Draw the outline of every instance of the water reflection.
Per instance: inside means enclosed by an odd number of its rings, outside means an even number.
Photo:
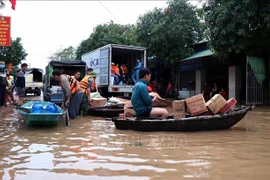
[[[256,110],[249,112],[245,119],[229,130],[205,132],[180,133],[120,131],[116,130],[112,122],[101,120],[97,117],[80,117],[76,120],[71,122],[71,126],[67,128],[64,124],[51,128],[32,128],[24,127],[22,122],[18,117],[16,110],[10,108],[5,110],[5,114],[1,108],[0,132],[1,165],[0,175],[1,179],[29,179],[38,177],[38,179],[60,179],[60,178],[71,179],[190,179],[269,179],[270,155],[268,152],[269,142],[269,114],[268,109],[264,110]]]

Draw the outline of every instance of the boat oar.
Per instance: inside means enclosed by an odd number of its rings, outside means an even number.
[[[66,105],[65,114],[66,112],[66,126],[70,126],[70,119],[68,109],[69,105]]]
[[[18,107],[17,110],[20,110],[26,113],[31,113],[31,110],[27,108],[22,107]]]

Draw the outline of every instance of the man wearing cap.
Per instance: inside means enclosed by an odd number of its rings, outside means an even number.
[[[80,110],[82,111],[83,116],[86,116],[88,113],[89,107],[89,103],[91,107],[91,98],[90,93],[98,91],[98,88],[95,81],[96,75],[96,73],[91,71],[93,71],[93,69],[92,68],[88,68],[87,73],[84,78],[80,81],[80,86],[84,94],[83,93],[83,98],[80,106]]]
[[[133,87],[131,100],[132,104],[137,116],[147,117],[151,117],[156,118],[156,117],[166,119],[168,115],[168,111],[164,108],[153,108],[152,105],[154,102],[158,102],[158,98],[159,98],[156,94],[153,99],[150,96],[147,87],[151,78],[151,73],[150,69],[146,68],[141,68],[139,74],[139,76],[140,80],[136,83],[134,87]]]

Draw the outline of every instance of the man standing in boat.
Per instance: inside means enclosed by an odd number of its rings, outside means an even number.
[[[149,84],[151,77],[151,73],[150,69],[146,68],[141,68],[139,72],[139,76],[140,80],[137,82],[133,88],[132,93],[131,101],[134,109],[136,113],[136,116],[149,117],[156,118],[154,117],[166,119],[168,115],[168,111],[164,108],[154,108],[152,107],[152,103],[158,101],[158,97],[156,96],[152,99],[149,94],[148,91],[147,85]]]
[[[68,108],[69,115],[71,119],[76,119],[79,111],[79,107],[81,102],[83,93],[82,92],[78,81],[70,76],[65,74],[62,74],[60,70],[56,69],[52,72],[52,74],[57,81],[59,81],[62,91],[63,101],[61,107],[63,109]]]
[[[92,68],[88,68],[87,73],[84,78],[80,81],[80,86],[82,90],[83,94],[82,103],[81,101],[80,110],[82,111],[82,115],[85,116],[88,114],[89,108],[89,104],[91,107],[91,92],[95,92],[99,89],[98,88],[95,81],[96,75]]]

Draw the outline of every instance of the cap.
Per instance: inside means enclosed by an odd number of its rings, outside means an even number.
[[[115,65],[113,61],[111,64],[111,65]]]
[[[95,72],[91,72],[89,75],[93,77],[96,77],[97,76]]]

